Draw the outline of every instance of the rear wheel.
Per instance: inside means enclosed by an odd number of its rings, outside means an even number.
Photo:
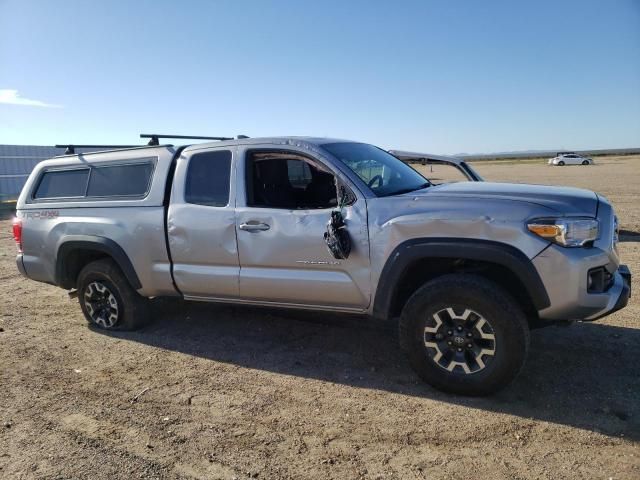
[[[589,162],[587,160],[583,160],[585,161],[582,161],[582,165],[589,165]]]
[[[147,299],[141,296],[133,289],[116,264],[110,259],[102,259],[88,264],[80,272],[77,283],[79,300],[82,311],[87,321],[91,324],[106,330],[134,330],[146,324],[149,317]]]
[[[467,395],[485,395],[493,393],[504,387],[516,377],[523,365],[527,355],[529,343],[529,329],[523,312],[513,298],[498,285],[482,277],[468,274],[454,274],[443,276],[428,282],[414,293],[403,309],[400,324],[400,342],[412,366],[421,378],[436,388],[448,392]]]

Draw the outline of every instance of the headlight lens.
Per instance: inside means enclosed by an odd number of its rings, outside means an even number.
[[[538,219],[530,221],[527,225],[528,230],[546,239],[564,247],[582,247],[598,238],[599,227],[597,219],[587,218],[556,218],[552,219]]]

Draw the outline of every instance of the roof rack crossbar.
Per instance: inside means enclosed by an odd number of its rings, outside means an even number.
[[[56,144],[54,148],[65,148],[65,155],[75,154],[75,148],[90,148],[109,149],[130,148],[139,147],[139,145],[97,145],[75,144]]]
[[[140,138],[149,138],[148,146],[159,145],[159,139],[163,138],[180,139],[186,139],[209,140],[218,140],[222,141],[227,140],[233,140],[233,137],[224,137],[202,136],[177,135],[151,134],[140,134]]]

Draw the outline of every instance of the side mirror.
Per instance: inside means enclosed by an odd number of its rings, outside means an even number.
[[[330,219],[327,225],[327,229],[324,235],[324,239],[330,252],[335,259],[347,259],[351,250],[351,240],[342,215],[341,211],[333,210]]]

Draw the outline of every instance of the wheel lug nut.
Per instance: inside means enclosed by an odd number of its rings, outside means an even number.
[[[451,336],[453,333],[450,329],[448,332],[447,330],[447,335]]]
[[[458,331],[462,331],[463,330],[462,326],[458,326],[457,329]]]
[[[452,345],[452,342],[450,341],[446,342],[449,344],[447,345]]]
[[[474,346],[470,343],[468,344],[467,345],[468,348],[472,348]]]
[[[462,352],[462,348],[458,348],[457,350],[458,352]]]
[[[468,332],[467,335],[467,337],[471,338],[472,337],[472,333],[470,332]]]

